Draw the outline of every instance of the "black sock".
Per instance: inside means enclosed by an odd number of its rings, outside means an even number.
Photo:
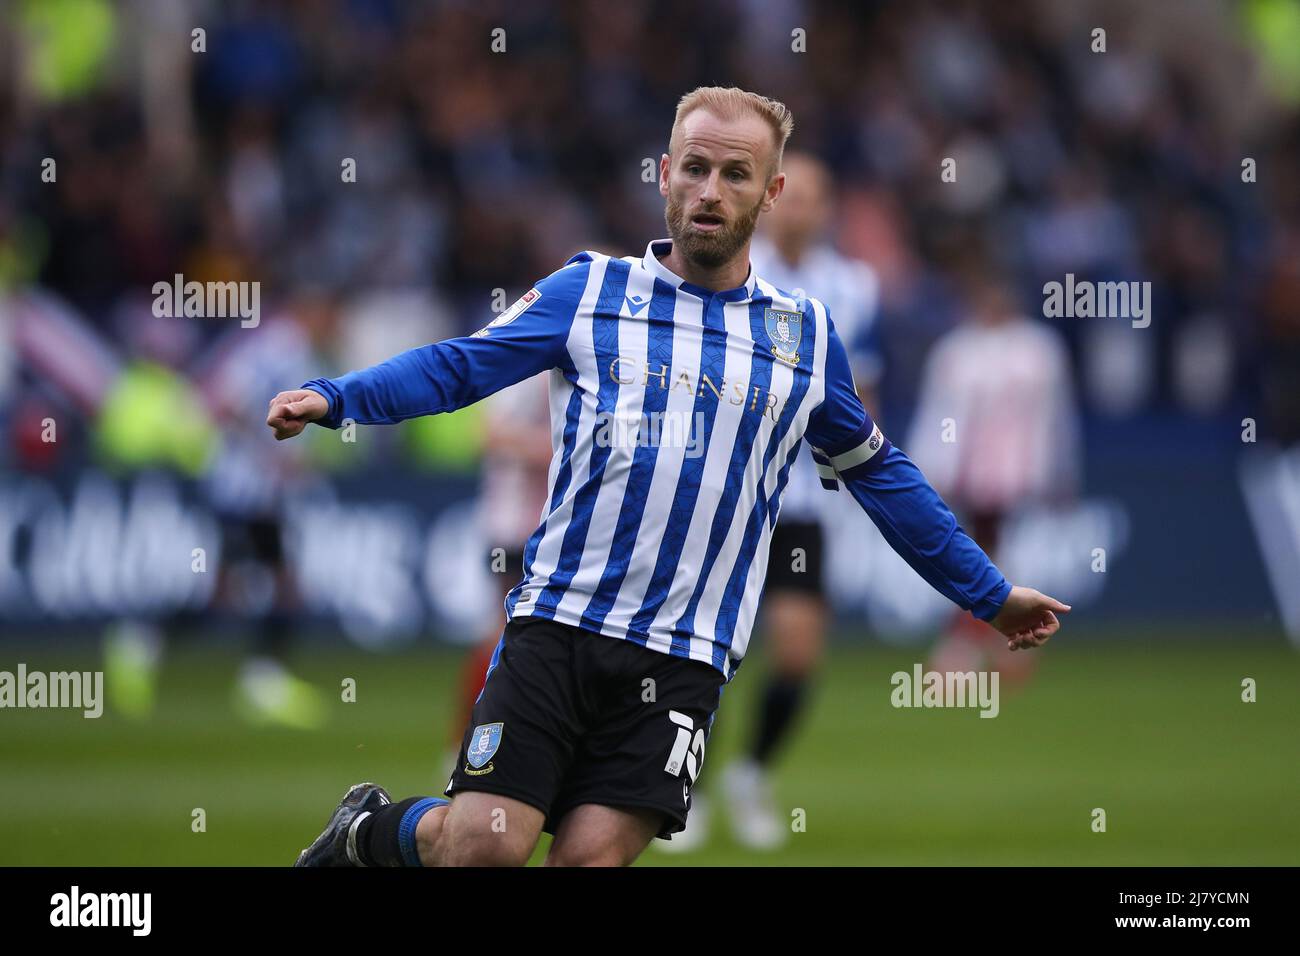
[[[358,825],[356,844],[357,853],[364,864],[371,867],[399,867],[410,865],[404,857],[399,834],[404,816],[416,805],[431,798],[416,796],[386,806],[373,812]]]
[[[774,676],[769,681],[764,691],[759,715],[758,730],[751,752],[752,757],[759,765],[767,762],[776,746],[785,735],[799,711],[804,697],[806,681],[798,678]]]
[[[287,662],[290,643],[290,619],[286,613],[278,610],[273,610],[259,616],[255,625],[252,651],[255,655],[267,657],[282,664]]]

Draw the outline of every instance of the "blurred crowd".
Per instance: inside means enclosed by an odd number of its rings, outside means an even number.
[[[1068,341],[1086,414],[1094,421],[1251,415],[1283,442],[1300,438],[1300,43],[1294,3],[815,2],[760,0],[529,3],[372,0],[13,0],[0,15],[0,424],[9,436],[0,454],[21,465],[90,453],[94,427],[124,370],[143,360],[172,374],[171,395],[204,373],[223,337],[263,335],[228,320],[161,319],[149,311],[156,281],[259,281],[266,324],[291,323],[318,374],[369,364],[403,348],[469,331],[583,247],[626,256],[665,232],[659,191],[643,171],[664,152],[677,98],[700,83],[738,84],[786,101],[796,117],[792,146],[821,155],[835,174],[838,248],[871,264],[880,277],[885,419],[906,418],[929,345],[964,317],[955,277],[970,268],[997,270],[1019,294],[1025,313],[1041,316],[1044,282],[1076,278],[1152,282],[1154,323],[1144,330],[1116,320],[1053,320]],[[70,424],[57,452],[32,438],[49,416]],[[955,182],[941,177],[945,158],[955,160]]]

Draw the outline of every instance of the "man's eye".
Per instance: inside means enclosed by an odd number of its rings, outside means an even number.
[[[730,174],[730,178],[734,181],[738,182],[741,181],[745,178],[745,174],[739,170],[733,170]]]
[[[697,174],[698,172],[702,171],[702,167],[698,164],[692,164],[687,167],[687,172],[693,175]]]

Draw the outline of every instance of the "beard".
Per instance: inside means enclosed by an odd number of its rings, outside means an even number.
[[[733,220],[722,224],[720,228],[710,232],[703,232],[695,228],[681,203],[669,196],[665,210],[665,221],[675,248],[679,250],[685,258],[704,268],[717,268],[734,258],[750,239],[755,229],[763,199]]]

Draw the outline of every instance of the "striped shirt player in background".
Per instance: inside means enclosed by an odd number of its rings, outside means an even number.
[[[351,787],[318,838],[298,856],[300,866],[524,864],[544,830],[555,834],[546,861],[554,866],[630,864],[656,835],[666,839],[683,828],[721,691],[744,657],[766,570],[767,552],[789,470],[806,436],[833,482],[842,482],[897,551],[937,590],[998,628],[1018,648],[1038,647],[1057,631],[1066,606],[1029,588],[1013,587],[964,532],[909,459],[880,434],[855,392],[847,355],[822,302],[780,290],[750,269],[749,246],[758,215],[773,208],[782,192],[781,153],[793,124],[785,105],[738,89],[700,88],[681,100],[659,175],[670,239],[651,241],[642,257],[580,252],[476,334],[408,351],[378,366],[276,395],[266,420],[279,439],[298,435],[308,423],[388,423],[463,407],[548,369],[553,452],[546,517],[525,546],[524,577],[507,599],[505,628],[446,791],[453,798],[411,797],[396,804],[374,783]]]
[[[771,760],[806,706],[811,681],[822,658],[829,615],[824,578],[824,523],[831,498],[822,487],[811,453],[799,455],[790,469],[780,504],[780,517],[770,539],[768,570],[760,607],[760,632],[765,635],[770,668],[746,742],[744,756],[724,768],[720,778],[727,819],[738,842],[752,849],[775,849],[789,833],[783,818],[775,812],[769,775]],[[828,238],[834,207],[834,188],[830,170],[812,154],[788,151],[781,162],[786,181],[780,202],[765,216],[751,244],[750,261],[757,275],[794,294],[815,294],[833,316],[835,329],[846,350],[859,397],[871,418],[876,419],[876,391],[882,369],[877,329],[879,282],[871,266],[840,254]],[[685,831],[659,848],[675,852],[688,852],[707,841],[710,802],[696,794]]]
[[[290,527],[284,503],[291,496],[304,497],[314,479],[304,447],[295,455],[274,454],[280,449],[251,427],[254,421],[249,403],[271,380],[320,363],[320,348],[337,324],[337,304],[333,294],[321,289],[303,289],[263,323],[256,336],[239,327],[226,331],[194,375],[196,387],[206,398],[221,429],[221,454],[216,455],[202,482],[203,492],[221,526],[220,601],[237,615],[251,638],[250,652],[242,664],[232,698],[237,713],[253,724],[274,724],[308,731],[326,725],[328,712],[322,691],[290,672],[289,659],[293,643],[292,612],[301,603],[286,547]]]
[[[323,692],[291,672],[292,613],[300,600],[284,544],[286,495],[301,499],[313,474],[307,466],[304,446],[287,455],[257,421],[261,393],[290,376],[298,377],[321,364],[315,345],[328,339],[333,326],[334,300],[321,290],[304,290],[275,310],[253,332],[239,327],[224,330],[209,344],[170,319],[131,313],[126,337],[132,357],[119,372],[97,415],[98,445],[112,473],[139,473],[133,494],[138,496],[147,477],[192,478],[220,528],[215,591],[209,611],[225,615],[249,640],[230,698],[236,714],[252,724],[315,730],[326,724],[327,712]],[[109,707],[127,718],[145,719],[154,714],[166,645],[196,628],[194,609],[129,613],[109,623],[104,640],[104,674]],[[159,416],[181,427],[168,429]]]
[[[935,489],[950,503],[983,551],[996,556],[1007,520],[1029,510],[1066,504],[1076,496],[1080,481],[1080,432],[1069,353],[1061,334],[1045,323],[1026,316],[994,263],[976,255],[962,270],[959,285],[966,313],[960,324],[937,340],[927,357],[907,446]],[[1009,654],[992,628],[968,615],[956,615],[932,653],[929,666],[938,671],[964,671],[986,667],[999,672],[1005,687],[1016,687],[1029,679],[1036,663],[1033,655]]]

